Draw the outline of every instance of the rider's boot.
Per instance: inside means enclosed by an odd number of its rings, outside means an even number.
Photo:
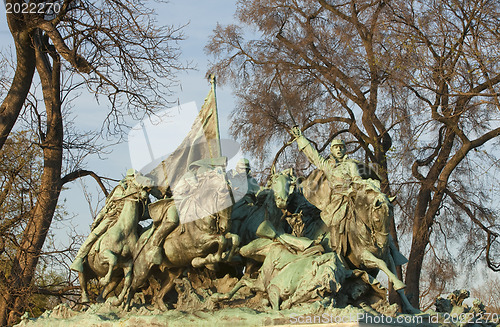
[[[147,260],[151,263],[155,265],[160,265],[162,261],[163,257],[163,250],[160,245],[169,234],[176,228],[178,224],[174,222],[167,222],[169,221],[163,223],[163,226],[159,229],[153,235],[153,239],[151,240],[152,248],[147,251],[146,256]]]
[[[146,255],[148,262],[152,263],[154,265],[160,265],[162,261],[162,247],[156,246],[155,246],[149,250],[148,251]]]
[[[83,272],[84,268],[83,266],[83,262],[84,258],[88,255],[92,246],[98,238],[98,235],[94,234],[95,233],[90,233],[90,234],[80,248],[73,262],[70,266],[70,269],[79,272]]]

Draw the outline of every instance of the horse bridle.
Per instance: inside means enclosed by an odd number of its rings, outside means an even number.
[[[389,233],[385,233],[381,231],[377,228],[375,228],[374,219],[369,219],[370,223],[370,225],[372,240],[377,246],[381,247],[379,243],[378,245],[377,238],[377,234],[386,237],[390,234]],[[373,216],[373,213],[376,208],[371,205],[370,212],[371,210],[371,216]]]

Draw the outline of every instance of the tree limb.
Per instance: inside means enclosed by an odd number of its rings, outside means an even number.
[[[73,181],[79,178],[91,175],[96,181],[105,195],[107,197],[109,193],[103,183],[101,177],[96,174],[95,172],[87,170],[79,170],[72,172],[64,176],[61,180],[62,185]]]

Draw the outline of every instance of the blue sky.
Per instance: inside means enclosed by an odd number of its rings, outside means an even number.
[[[181,62],[191,62],[197,69],[179,73],[178,77],[180,81],[180,87],[175,90],[175,96],[171,100],[182,104],[195,101],[199,109],[211,88],[205,76],[210,61],[204,51],[204,46],[217,23],[227,24],[232,22],[237,2],[228,0],[173,0],[168,3],[153,3],[158,13],[157,19],[159,25],[182,25],[189,23],[183,30],[186,40],[179,43],[182,53]],[[68,232],[67,228],[71,225],[75,226],[78,232],[86,235],[89,231],[89,226],[92,222],[92,214],[87,200],[83,194],[83,182],[89,193],[93,210],[99,209],[98,199],[102,200],[102,195],[92,179],[87,177],[82,181],[77,181],[69,185],[69,189],[63,191],[60,198],[61,202],[65,200],[65,207],[70,214],[75,215],[73,219],[53,226],[57,229],[56,234],[61,236],[61,241],[64,242],[64,235]],[[86,167],[100,175],[116,179],[120,179],[131,165],[130,155],[126,142],[108,149],[112,152],[105,156],[105,160],[95,157],[88,158]],[[100,128],[101,122],[95,118],[103,115],[106,111],[106,102],[102,101],[103,108],[97,104],[90,95],[84,94],[74,102],[75,108],[73,112],[76,126],[83,126],[87,129],[92,127],[96,129]],[[219,112],[221,137],[228,138],[229,115],[234,105],[234,100],[229,86],[217,88],[217,96]],[[14,46],[6,23],[4,6],[0,6],[0,50],[5,50]]]

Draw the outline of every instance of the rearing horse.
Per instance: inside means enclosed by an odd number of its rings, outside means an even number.
[[[394,261],[395,253],[390,249],[389,230],[390,219],[393,215],[393,206],[386,195],[368,183],[353,183],[350,189],[341,194],[344,205],[344,214],[338,225],[330,226],[332,234],[338,233],[337,240],[337,251],[346,261],[350,268],[365,270],[373,276],[376,276],[379,270],[384,272],[402,299],[403,311],[410,313],[416,313],[420,312],[410,304],[403,291],[405,285],[396,275],[396,265]]]
[[[82,293],[82,299],[84,302],[88,301],[87,287],[87,281],[93,277],[100,277],[100,284],[106,287],[99,297],[104,299],[114,288],[118,282],[112,279],[113,274],[118,274],[117,269],[122,269],[124,278],[123,288],[116,301],[112,305],[118,305],[122,303],[126,294],[129,290],[132,282],[132,271],[133,263],[132,252],[136,245],[138,237],[138,223],[144,209],[144,205],[148,197],[147,187],[131,181],[127,186],[124,196],[114,201],[123,201],[123,206],[117,220],[92,246],[87,258],[87,264],[84,265],[84,273],[79,272],[79,277]]]
[[[230,261],[239,246],[239,236],[229,232],[231,227],[231,207],[226,207],[218,212],[209,214],[200,219],[187,219],[173,230],[165,239],[163,243],[163,257],[160,268],[164,273],[161,277],[162,287],[154,296],[154,300],[160,309],[167,310],[162,298],[172,287],[175,279],[181,274],[184,269],[192,267],[199,268],[203,266]],[[144,285],[150,276],[152,264],[147,260],[146,251],[141,251],[142,247],[146,245],[153,229],[142,233],[137,244],[134,265],[134,279],[128,302],[135,290]],[[224,175],[212,171],[209,175],[211,187],[215,188],[211,194],[224,196],[228,189]],[[188,205],[204,205],[193,201]],[[207,201],[211,198],[201,196],[202,200]],[[199,212],[211,213],[200,208]],[[151,217],[160,221],[162,217]],[[187,200],[197,200],[195,196]],[[162,212],[162,210],[155,210],[155,212]],[[172,201],[169,205],[175,205]],[[202,185],[198,188],[202,190]]]

